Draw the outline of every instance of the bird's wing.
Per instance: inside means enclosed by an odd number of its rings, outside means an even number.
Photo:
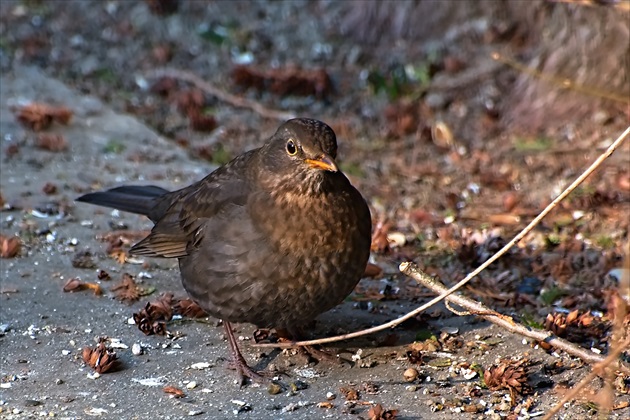
[[[168,200],[169,204],[162,213],[149,235],[131,248],[130,253],[137,255],[168,258],[180,258],[188,255],[188,251],[201,239],[201,228],[204,223],[226,211],[234,206],[240,207],[245,205],[250,191],[250,186],[246,180],[247,166],[252,156],[251,152],[243,155],[226,165],[218,169],[200,181],[185,188],[168,194],[162,200]]]

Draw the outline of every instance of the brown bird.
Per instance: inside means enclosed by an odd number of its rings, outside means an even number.
[[[370,211],[363,197],[351,184],[335,163],[337,147],[335,132],[325,123],[311,119],[300,118],[286,121],[262,147],[246,152],[194,184],[173,192],[154,186],[123,186],[106,191],[83,195],[77,200],[148,216],[155,224],[150,234],[130,249],[131,254],[178,259],[183,285],[192,299],[210,315],[223,320],[232,355],[232,364],[242,377],[258,380],[262,377],[249,367],[239,350],[230,322],[248,322],[264,328],[285,329],[295,336],[299,328],[338,304],[353,290],[363,274],[370,252],[371,230]]]

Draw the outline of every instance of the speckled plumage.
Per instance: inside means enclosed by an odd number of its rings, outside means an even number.
[[[354,288],[364,271],[369,254],[371,223],[368,206],[361,195],[334,164],[337,148],[335,134],[325,123],[309,119],[296,119],[285,122],[261,148],[244,153],[198,182],[172,193],[157,187],[123,187],[84,196],[78,200],[148,215],[155,223],[152,233],[132,248],[131,253],[150,256],[178,258],[184,287],[193,299],[211,315],[229,322],[249,322],[261,327],[297,328],[341,302]],[[290,140],[294,142],[296,154],[288,153]]]

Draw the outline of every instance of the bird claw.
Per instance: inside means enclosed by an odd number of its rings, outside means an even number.
[[[270,372],[261,371],[257,371],[248,366],[244,360],[236,360],[232,359],[234,360],[229,361],[227,365],[229,369],[236,370],[239,378],[239,386],[243,387],[246,383],[246,379],[249,378],[253,382],[261,384],[267,383],[271,382],[274,375]]]

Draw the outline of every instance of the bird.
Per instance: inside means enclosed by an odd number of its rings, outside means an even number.
[[[178,259],[182,284],[191,299],[210,315],[223,321],[231,354],[230,365],[237,370],[242,385],[246,380],[261,381],[264,376],[250,367],[240,351],[231,323],[251,323],[258,327],[284,330],[297,337],[301,328],[345,299],[360,281],[370,255],[371,233],[371,214],[366,200],[343,173],[336,162],[337,144],[335,132],[324,122],[306,117],[285,121],[261,147],[245,152],[199,181],[174,192],[152,185],[127,185],[83,195],[76,200],[147,216],[154,224],[150,234],[132,247],[129,252],[134,255]]]

